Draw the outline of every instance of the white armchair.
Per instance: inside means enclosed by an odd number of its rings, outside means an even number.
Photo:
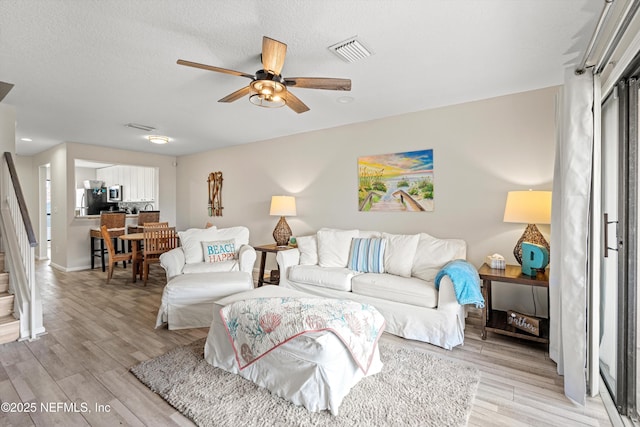
[[[180,238],[180,247],[176,248],[161,255],[160,262],[166,273],[167,282],[177,276],[184,274],[240,271],[252,274],[256,258],[256,251],[248,244],[249,238],[249,232],[248,228],[241,226],[220,229],[213,227],[205,229],[191,229],[178,233]],[[212,243],[222,243],[230,241],[233,243],[237,259],[220,260],[220,257],[205,256],[205,248],[210,247]]]
[[[157,317],[156,328],[166,324],[171,329],[197,328],[210,326],[214,315],[213,307],[214,301],[232,294],[253,289],[252,271],[256,258],[256,253],[253,247],[249,246],[249,231],[246,227],[239,226],[222,229],[212,227],[204,229],[190,229],[179,233],[181,246],[161,255],[160,262],[166,272],[167,284],[164,289]]]

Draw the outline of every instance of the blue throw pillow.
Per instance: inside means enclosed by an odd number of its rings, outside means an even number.
[[[384,253],[386,245],[386,240],[381,238],[352,238],[349,260],[347,267],[351,270],[360,272],[379,273],[384,273]]]

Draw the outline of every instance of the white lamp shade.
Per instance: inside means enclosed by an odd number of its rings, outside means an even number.
[[[270,208],[270,215],[275,216],[296,216],[296,206],[295,197],[291,196],[272,196]]]
[[[504,222],[531,224],[550,224],[551,220],[551,209],[552,191],[530,191],[510,191],[508,194],[504,214]]]

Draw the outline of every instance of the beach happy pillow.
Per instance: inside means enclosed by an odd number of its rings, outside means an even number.
[[[208,263],[214,263],[228,261],[232,261],[238,259],[238,254],[236,250],[235,240],[233,239],[228,240],[207,242],[202,242],[202,246],[204,255],[204,261]]]

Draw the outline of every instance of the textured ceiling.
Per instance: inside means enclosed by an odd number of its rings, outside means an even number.
[[[16,85],[2,102],[17,108],[17,154],[30,155],[66,141],[172,155],[196,153],[230,145],[240,144],[561,84],[564,68],[579,61],[595,26],[603,2],[592,0],[387,0],[346,1],[256,0],[243,1],[109,0],[59,1],[1,0],[0,5],[0,80]],[[228,105],[216,101],[247,84],[246,78],[175,65],[178,58],[254,74],[261,67],[259,55],[264,34],[289,45],[282,75],[293,77],[336,77],[352,79],[351,93],[297,88],[291,91],[312,109],[299,115],[288,108],[266,109],[253,106],[246,97]],[[375,54],[353,64],[342,61],[326,48],[356,34]],[[156,146],[144,140],[145,132],[123,126],[131,122],[152,126],[172,139],[169,145]],[[347,105],[336,101],[344,94],[355,98]],[[19,141],[26,136],[33,142]]]

